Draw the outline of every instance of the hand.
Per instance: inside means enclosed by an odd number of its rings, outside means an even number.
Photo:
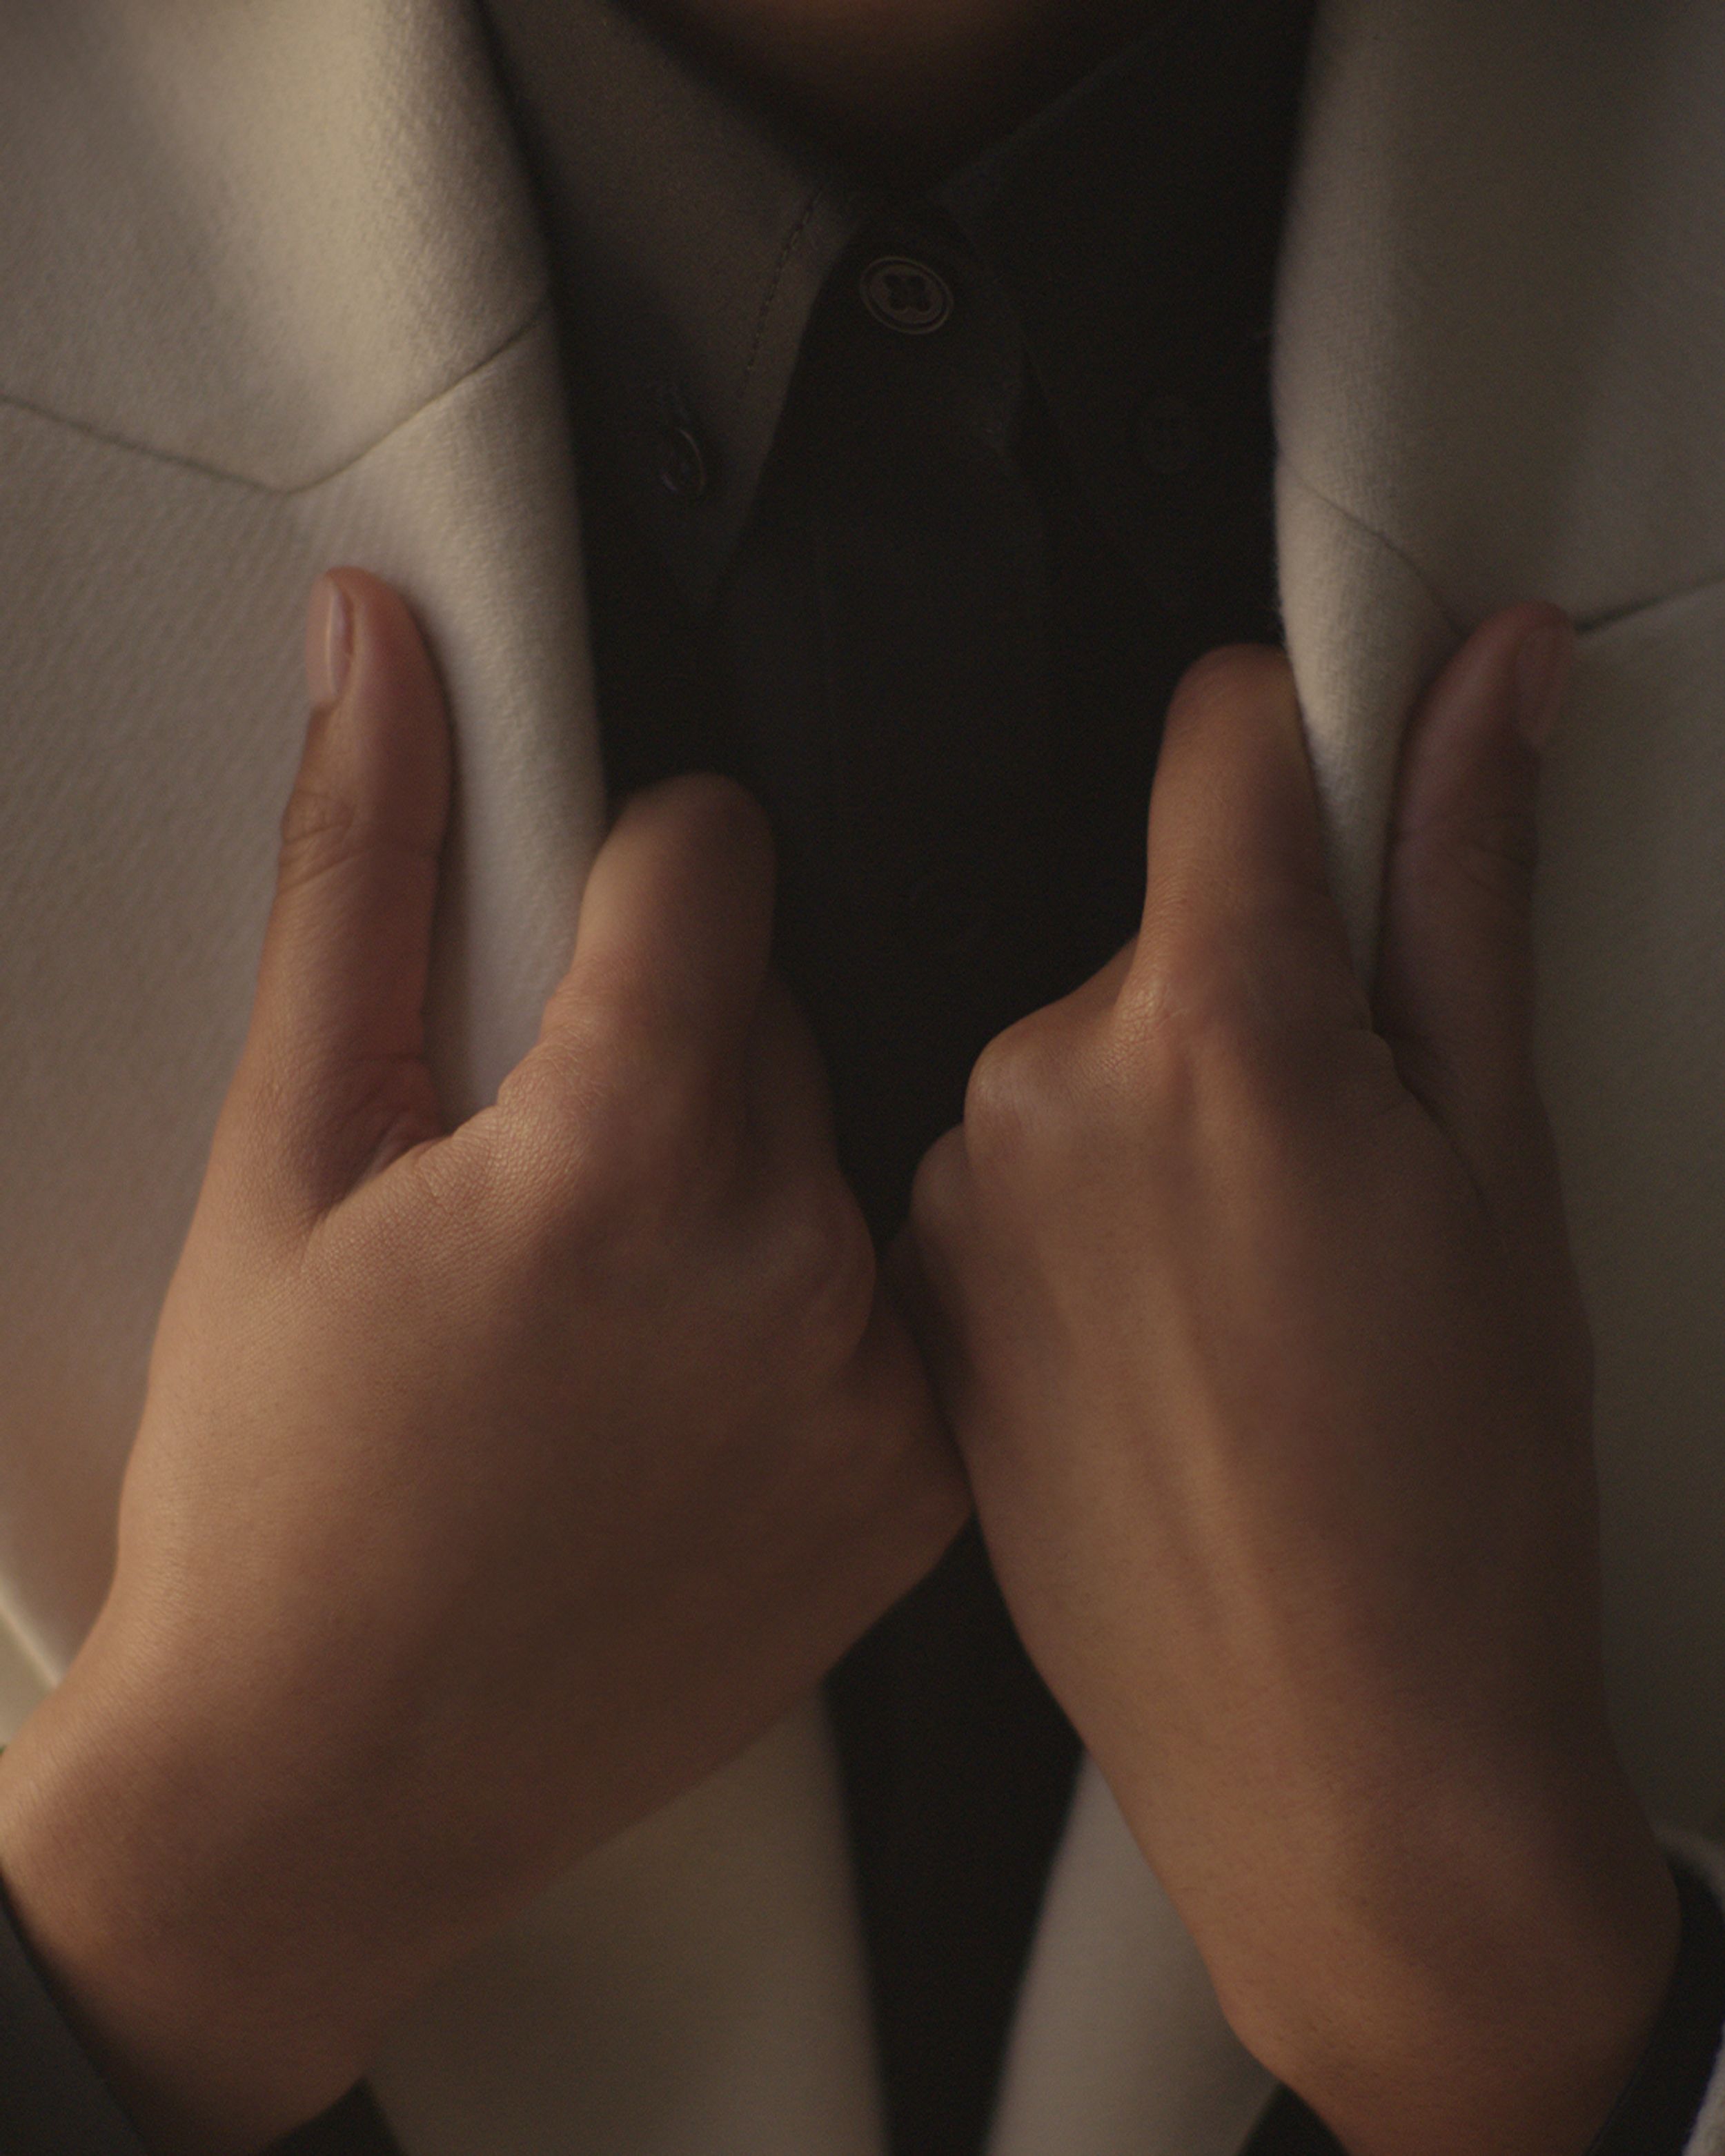
[[[1005,1594],[1029,1649],[1108,1779],[1142,1846],[1194,1933],[1237,2033],[1362,2156],[1575,2156],[1602,2123],[1656,2016],[1677,1943],[1673,1883],[1615,1756],[1603,1701],[1587,1339],[1532,1065],[1530,908],[1538,748],[1555,715],[1570,634],[1553,609],[1519,608],[1482,628],[1436,684],[1411,730],[1386,875],[1384,952],[1373,1006],[1360,989],[1327,879],[1317,806],[1289,670],[1278,653],[1237,649],[1202,662],[1174,701],[1151,808],[1147,901],[1139,938],[1093,982],[995,1041],[976,1069],[963,1122],[923,1163],[906,1278]]]
[[[768,974],[773,870],[763,818],[728,781],[678,780],[627,808],[592,870],[571,967],[496,1106],[446,1135],[422,1053],[421,1014],[449,761],[440,693],[409,614],[386,586],[345,571],[357,630],[346,693],[315,717],[290,808],[252,1024],[152,1355],[146,1407],[125,1482],[113,1590],[72,1671],[0,1762],[0,1839],[8,1890],[39,1955],[141,2125],[166,2150],[250,2150],[321,2110],[358,2078],[389,2015],[576,1858],[715,1769],[807,1693],[850,1644],[933,1563],[969,1510],[967,1491],[834,1157],[819,1060],[787,995]]]

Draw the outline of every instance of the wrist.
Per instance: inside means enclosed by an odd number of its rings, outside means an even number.
[[[1230,2018],[1248,2047],[1319,2115],[1353,2156],[1449,2156],[1458,2148],[1491,2148],[1495,2156],[1583,2156],[1605,2123],[1659,2020],[1677,1957],[1681,1925],[1676,1885],[1645,1820],[1625,1790],[1606,1820],[1571,1840],[1460,1844],[1421,1850],[1390,1878],[1367,1866],[1302,1928],[1299,1942],[1262,1954],[1258,1968],[1271,1976],[1228,2002]]]
[[[16,1923],[62,2014],[150,2147],[164,2156],[249,2156],[331,2105],[363,2074],[377,2020],[363,1972],[345,1964],[331,1935],[291,1897],[279,1895],[264,1848],[270,1824],[247,1819],[193,1753],[178,1762],[149,1692],[129,1689],[88,1649],[59,1690],[39,1707],[0,1759],[0,1872]]]

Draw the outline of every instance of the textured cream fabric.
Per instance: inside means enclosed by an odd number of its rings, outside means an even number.
[[[1389,788],[1407,694],[1471,625],[1496,607],[1537,594],[1567,605],[1586,629],[1572,704],[1549,756],[1540,899],[1543,1052],[1598,1341],[1613,1697],[1630,1764],[1655,1810],[1681,1826],[1709,1825],[1725,1800],[1725,13],[1700,0],[1575,9],[1561,1],[1339,0],[1325,12],[1285,270],[1277,360],[1284,593],[1290,640],[1332,812],[1334,851],[1362,947],[1368,944]]]
[[[303,726],[298,640],[306,585],[331,560],[360,561],[401,584],[424,619],[451,690],[460,758],[457,844],[436,968],[434,1055],[453,1110],[484,1101],[526,1042],[564,955],[601,814],[570,466],[541,247],[465,0],[20,0],[0,13],[0,1697],[16,1710],[65,1662],[99,1600],[149,1338],[246,1014],[280,803]],[[1470,624],[1497,603],[1542,592],[1588,624],[1574,704],[1550,760],[1542,916],[1545,1057],[1599,1338],[1612,1691],[1630,1761],[1651,1803],[1679,1830],[1713,1828],[1725,1799],[1725,1491],[1720,1312],[1725,1306],[1725,16],[1708,0],[1328,0],[1291,230],[1278,354],[1282,570],[1288,628],[1328,806],[1337,873],[1363,955],[1398,737],[1411,695]],[[879,2156],[858,1954],[828,1738],[811,1707],[713,1783],[601,1855],[404,2022],[380,2079],[412,2156]],[[1200,1968],[1092,1774],[1072,1815],[1018,2025],[995,2156],[1223,2156],[1262,2087],[1217,2015]],[[1725,2156],[1725,2095],[1716,2091],[1692,2156]]]
[[[1111,1793],[1091,1763],[1085,1762],[1063,1845],[1058,1853],[1014,2032],[989,2156],[1235,2156],[1275,2089],[1274,2079],[1243,2049],[1227,2026],[1199,1953],[1133,1841]]]
[[[326,479],[474,367],[518,329],[546,289],[542,256],[470,13],[464,6],[398,0],[13,0],[0,19],[0,166],[7,182],[0,225],[0,385],[9,397],[161,454],[284,490]]]

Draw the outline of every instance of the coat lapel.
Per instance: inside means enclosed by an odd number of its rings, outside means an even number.
[[[1276,2085],[1230,2031],[1196,1948],[1137,1847],[1099,1772],[1086,1759],[1053,1873],[1015,2021],[988,2156],[1237,2156]]]
[[[1283,584],[1286,622],[1332,814],[1337,871],[1362,946],[1368,943],[1390,775],[1407,690],[1487,612],[1522,596],[1555,598],[1590,629],[1725,573],[1725,514],[1718,482],[1725,421],[1712,390],[1724,309],[1707,265],[1725,216],[1725,167],[1714,100],[1725,58],[1725,23],[1703,0],[1579,13],[1553,0],[1502,10],[1483,0],[1328,0],[1316,43],[1302,164],[1285,252],[1276,371]]]
[[[1508,9],[1478,0],[1332,0],[1319,40],[1303,162],[1285,258],[1277,372],[1282,568],[1286,626],[1330,818],[1335,870],[1363,956],[1369,951],[1390,784],[1410,694],[1486,613],[1525,597],[1555,598],[1584,630],[1574,693],[1547,762],[1538,906],[1541,1053],[1597,1344],[1609,1673],[1620,1739],[1647,1802],[1675,1825],[1706,1825],[1725,1803],[1725,853],[1717,842],[1725,788],[1725,296],[1716,269],[1725,247],[1725,17],[1706,0],[1582,11],[1548,0]]]

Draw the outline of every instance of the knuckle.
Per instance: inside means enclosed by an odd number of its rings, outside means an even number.
[[[1140,971],[1132,998],[1122,1000],[1119,1015],[1124,1040],[1147,1065],[1147,1075],[1181,1081],[1210,1074],[1279,1068],[1299,1052],[1300,1039],[1324,1013],[1312,984],[1328,977],[1307,965],[1294,923],[1282,920],[1277,937],[1266,936],[1256,921],[1243,919],[1181,928],[1163,938],[1157,957]]]
[[[554,1132],[583,1159],[614,1167],[629,1180],[678,1179],[696,1170],[717,1137],[717,1121],[700,1070],[665,1053],[639,1022],[625,998],[597,995],[586,999],[578,1015],[541,1040],[500,1087],[499,1102],[514,1118]]]
[[[450,1231],[464,1235],[491,1211],[483,1152],[470,1142],[463,1143],[473,1129],[471,1125],[451,1139],[417,1147],[405,1157],[400,1166],[427,1209]]]
[[[413,1224],[411,1240],[416,1266],[444,1270],[472,1293],[476,1257],[486,1262],[507,1250],[513,1219],[509,1194],[495,1149],[486,1142],[485,1119],[479,1117],[452,1135],[414,1146],[397,1164],[394,1187],[404,1193]],[[426,1217],[435,1223],[438,1233],[429,1238],[422,1232]]]
[[[578,1004],[567,1011],[547,1046],[546,1060],[556,1058],[567,1073],[584,1085],[609,1081],[625,1082],[649,1060],[652,1011],[651,993],[633,955],[614,954],[603,967],[590,963]]]
[[[1076,1090],[1073,1048],[1065,1034],[1031,1017],[997,1037],[983,1051],[974,1067],[966,1092],[963,1128],[968,1154],[981,1174],[993,1175],[1026,1164],[1057,1132],[1073,1102]]]
[[[579,1173],[566,1135],[547,1121],[522,1116],[501,1095],[496,1106],[477,1116],[456,1135],[484,1164],[464,1180],[446,1168],[440,1172],[441,1199],[446,1210],[454,1212],[465,1204],[489,1204],[495,1209],[502,1240],[518,1260],[531,1269],[554,1265],[563,1258],[571,1236],[565,1195]]]
[[[1142,1141],[1178,1152],[1199,1144],[1245,1142],[1248,1132],[1272,1132],[1296,1114],[1314,1080],[1320,1080],[1327,1037],[1295,1024],[1271,996],[1255,997],[1207,975],[1197,982],[1168,983],[1159,997],[1125,1015],[1106,1069],[1117,1117],[1131,1117]]]
[[[878,1267],[872,1240],[860,1212],[845,1184],[836,1175],[803,1194],[789,1222],[772,1238],[773,1263],[780,1285],[775,1301],[790,1309],[794,1328],[816,1362],[850,1353],[866,1332],[875,1301]]]
[[[1199,978],[1178,978],[1171,981],[1136,1042],[1158,1070],[1169,1075],[1200,1075],[1236,1067],[1250,1068],[1261,1056],[1265,1026],[1250,994],[1237,993],[1237,984],[1207,976]]]
[[[548,1255],[663,1245],[673,1235],[677,1219],[691,1205],[697,1184],[715,1173],[716,1138],[702,1147],[689,1114],[660,1077],[631,1084],[614,1067],[603,1071],[559,1045],[547,1045],[506,1079],[498,1097],[500,1159],[516,1210],[536,1247]]]
[[[908,1216],[914,1236],[926,1246],[945,1247],[954,1240],[962,1218],[966,1181],[966,1137],[961,1131],[949,1132],[923,1156],[913,1179]]]
[[[1160,1075],[1175,1075],[1188,1060],[1188,1043],[1204,1034],[1217,996],[1207,968],[1193,963],[1180,941],[1164,936],[1141,960],[1128,990],[1117,1007],[1113,1030],[1114,1051],[1106,1062],[1109,1074],[1117,1086],[1131,1065],[1135,1083],[1153,1085]]]

